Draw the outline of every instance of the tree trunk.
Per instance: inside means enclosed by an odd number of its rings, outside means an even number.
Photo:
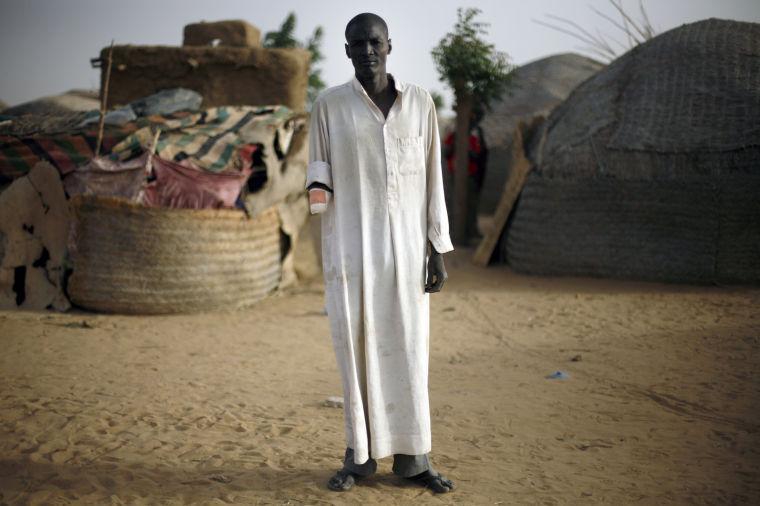
[[[456,99],[456,126],[455,149],[454,206],[453,219],[453,240],[460,245],[467,245],[467,221],[468,195],[467,191],[470,118],[473,104],[473,97],[468,91],[460,89],[455,91]]]

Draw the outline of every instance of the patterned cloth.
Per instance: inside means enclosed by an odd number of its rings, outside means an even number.
[[[213,172],[217,172],[233,168],[238,169],[244,165],[240,151],[245,146],[266,144],[273,136],[275,140],[275,150],[285,153],[293,133],[286,125],[295,114],[285,106],[266,107],[220,106],[182,118],[166,121],[160,125],[152,125],[141,128],[124,139],[112,149],[113,155],[122,161],[137,155],[151,142],[156,126],[162,130],[157,147],[157,154],[164,159],[178,162],[190,158],[195,166]]]
[[[30,116],[13,118],[10,124],[0,126],[0,185],[9,182],[28,173],[35,164],[41,160],[48,161],[64,176],[78,167],[87,164],[95,155],[98,129],[96,124],[78,125],[87,115],[81,113],[68,117]],[[121,126],[105,126],[100,155],[108,155],[117,144],[134,132],[147,126],[161,128],[168,122],[173,122],[192,115],[186,111],[166,116],[153,116],[141,118]]]
[[[296,115],[285,106],[249,107],[245,106],[221,106],[196,113],[180,112],[164,116],[151,116],[140,118],[121,127],[107,127],[104,131],[101,153],[116,161],[126,161],[140,155],[152,139],[154,130],[161,129],[156,154],[167,160],[178,162],[190,158],[195,166],[209,171],[238,170],[245,165],[244,157],[255,152],[250,146],[265,144],[274,136],[275,151],[286,152],[293,133],[288,121]],[[0,131],[0,186],[26,174],[40,160],[48,161],[64,176],[95,157],[97,126],[89,125],[53,132],[13,134],[13,129],[4,125]]]

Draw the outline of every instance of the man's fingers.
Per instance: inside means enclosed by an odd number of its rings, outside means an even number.
[[[428,293],[435,293],[441,290],[446,279],[444,276],[434,275],[434,281],[430,281],[430,276],[428,282],[425,287],[425,291]]]
[[[429,293],[433,291],[436,283],[436,277],[433,273],[429,273],[427,277],[427,281],[425,285],[425,292]]]
[[[434,275],[430,272],[427,277],[427,280],[425,286],[425,292],[429,292],[432,287],[434,283]]]

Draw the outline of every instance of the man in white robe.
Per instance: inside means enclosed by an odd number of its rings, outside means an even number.
[[[394,455],[394,473],[417,481],[439,493],[453,490],[453,483],[432,469],[427,454],[432,450],[428,394],[429,293],[439,291],[447,277],[441,254],[451,251],[441,172],[440,145],[435,107],[429,93],[416,85],[403,83],[386,73],[386,56],[391,50],[386,22],[374,14],[359,14],[346,27],[346,52],[356,71],[351,82],[321,92],[312,109],[307,183],[313,212],[322,212],[322,244],[326,300],[335,352],[343,384],[347,447],[343,468],[327,483],[332,490],[349,490],[357,479],[376,471],[376,459]]]

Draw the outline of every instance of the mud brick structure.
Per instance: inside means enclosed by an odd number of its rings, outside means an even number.
[[[271,49],[258,47],[258,29],[249,25],[244,29],[245,22],[221,22],[188,25],[185,29],[185,42],[199,43],[211,37],[229,45],[142,46],[126,45],[114,47],[111,78],[109,86],[108,108],[116,107],[167,88],[183,87],[197,91],[203,96],[203,108],[224,105],[266,105],[281,104],[298,111],[305,110],[310,54],[306,49]],[[103,48],[100,56],[105,62],[109,48]],[[101,83],[105,78],[105,65],[102,66]],[[232,46],[246,41],[250,46]]]
[[[230,20],[232,21],[208,22],[204,22],[189,24],[184,27],[184,35],[183,46],[207,46],[214,45],[214,41],[218,41],[218,46],[251,47],[260,47],[260,30],[245,21],[239,20]]]

